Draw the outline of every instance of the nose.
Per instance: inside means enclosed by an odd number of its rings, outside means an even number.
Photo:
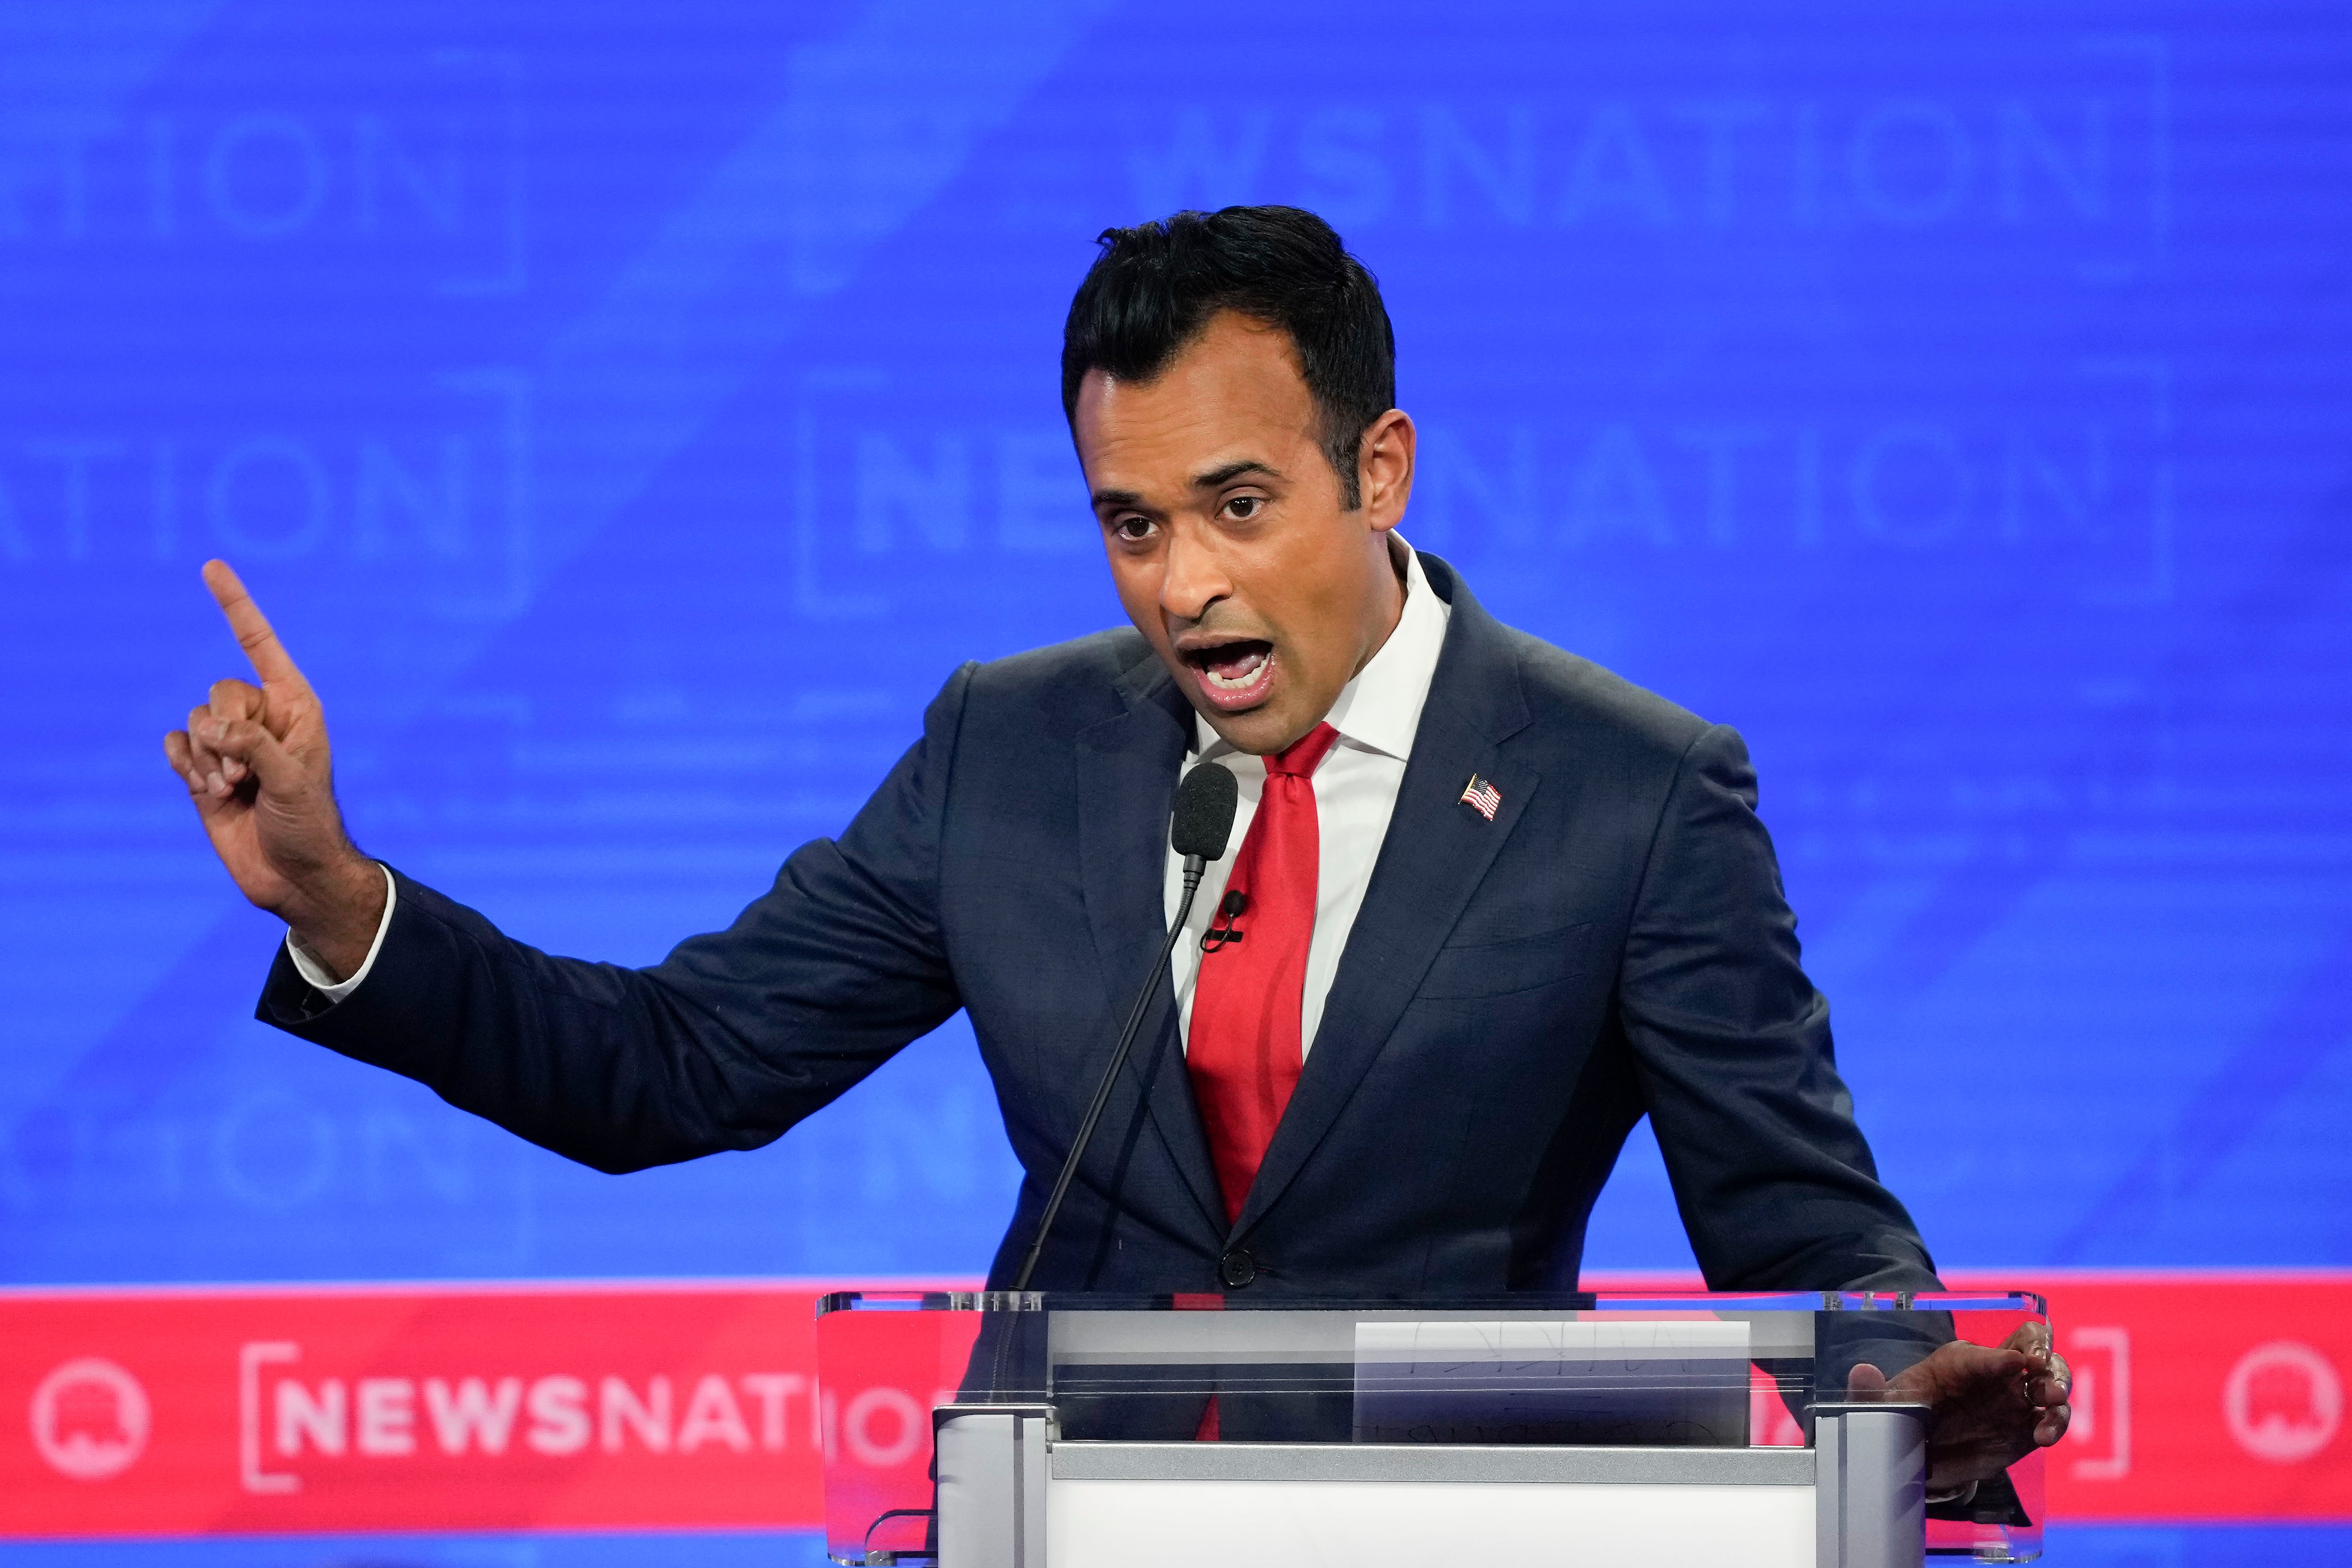
[[[1160,598],[1163,612],[1172,618],[1192,623],[1202,619],[1211,606],[1232,593],[1231,584],[1214,554],[1194,528],[1180,524],[1171,530],[1164,563]]]

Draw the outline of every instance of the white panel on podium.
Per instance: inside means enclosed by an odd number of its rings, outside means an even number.
[[[1048,1495],[1048,1560],[1053,1568],[1281,1568],[1329,1564],[1359,1568],[1429,1568],[1430,1564],[1484,1562],[1654,1568],[1814,1568],[1814,1498],[1810,1486],[1530,1485],[1507,1483],[1364,1484],[1343,1482],[1055,1481]]]

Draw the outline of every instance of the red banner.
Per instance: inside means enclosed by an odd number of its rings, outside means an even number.
[[[2075,1370],[2074,1423],[2049,1464],[2049,1505],[2056,1519],[2117,1521],[2352,1521],[2352,1440],[2344,1434],[2347,1376],[2352,1376],[2352,1272],[2294,1274],[2070,1274],[2023,1286],[2047,1294],[2056,1342]]]
[[[813,1282],[751,1282],[22,1291],[0,1293],[0,1408],[15,1436],[0,1438],[0,1536],[15,1538],[351,1531],[818,1526],[822,1517],[821,1454],[833,1443],[877,1464],[921,1441],[936,1388],[815,1385]],[[2352,1441],[2343,1437],[2346,1374],[2352,1370],[2352,1272],[2294,1274],[2056,1274],[1962,1278],[1958,1285],[2035,1289],[2049,1295],[2059,1343],[2077,1370],[2076,1426],[2048,1465],[2049,1507],[2059,1520],[2352,1520]]]
[[[0,1410],[24,1412],[16,1443],[0,1442],[0,1533],[14,1536],[692,1526],[812,1527],[822,1519],[820,1453],[827,1405],[814,1386],[814,1288],[799,1283],[678,1284],[32,1292],[0,1296]]]

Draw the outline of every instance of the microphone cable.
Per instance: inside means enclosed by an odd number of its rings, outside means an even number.
[[[1026,1291],[1055,1222],[1169,963],[1174,945],[1182,932],[1207,863],[1224,855],[1238,805],[1238,785],[1234,774],[1223,766],[1203,763],[1187,773],[1177,790],[1171,831],[1171,847],[1183,857],[1181,894],[1178,909],[1150,973],[1135,999],[1105,1071],[1059,1172],[1033,1239],[1013,1284],[1013,1292]]]

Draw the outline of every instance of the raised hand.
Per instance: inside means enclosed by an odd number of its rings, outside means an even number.
[[[232,678],[215,682],[205,703],[191,710],[187,727],[164,737],[165,755],[184,781],[215,851],[247,900],[286,920],[300,942],[339,978],[357,972],[372,943],[386,899],[383,875],[347,838],[332,791],[328,739],[319,700],[230,566],[215,559],[204,567],[204,577],[259,679],[259,686]]]

